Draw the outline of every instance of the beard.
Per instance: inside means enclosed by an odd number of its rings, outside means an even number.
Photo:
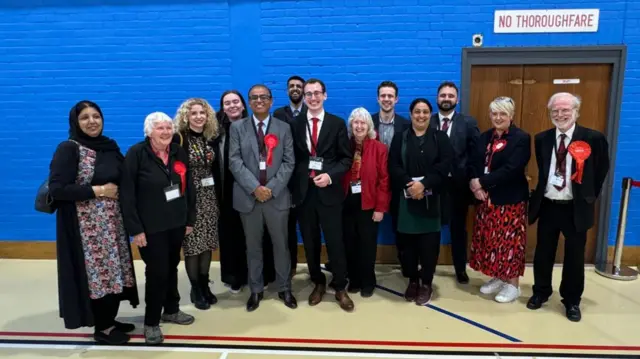
[[[439,103],[438,104],[438,108],[442,111],[447,112],[452,110],[455,109],[456,105],[456,104],[451,101],[447,100],[445,100]]]

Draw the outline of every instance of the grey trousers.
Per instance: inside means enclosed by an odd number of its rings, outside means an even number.
[[[265,223],[269,232],[273,247],[274,262],[276,277],[273,283],[278,292],[291,290],[291,281],[289,276],[291,268],[290,255],[288,245],[288,222],[289,210],[278,210],[268,203],[260,203],[258,202],[250,213],[240,213],[246,240],[249,285],[252,293],[258,293],[263,292],[264,288],[263,271],[263,232]]]

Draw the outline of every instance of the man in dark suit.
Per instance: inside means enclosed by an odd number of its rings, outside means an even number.
[[[470,116],[455,112],[455,108],[458,103],[459,90],[453,82],[444,82],[438,87],[437,103],[439,111],[432,116],[430,126],[446,132],[450,139],[454,150],[455,156],[446,192],[441,202],[443,207],[442,211],[445,221],[450,223],[452,257],[458,283],[465,284],[469,282],[469,278],[466,272],[467,256],[467,244],[468,240],[466,228],[468,208],[472,200],[472,194],[469,188],[469,177],[468,162],[476,146],[480,133],[476,119]]]
[[[276,275],[274,284],[286,306],[292,308],[297,308],[297,302],[291,292],[289,249],[287,245],[287,222],[290,206],[290,194],[287,185],[294,169],[294,151],[290,125],[269,114],[272,101],[271,91],[264,85],[254,85],[249,92],[249,100],[253,115],[233,123],[230,128],[229,167],[235,179],[233,194],[233,206],[240,214],[246,239],[248,272],[251,293],[246,306],[248,312],[257,309],[263,297],[264,280],[263,275],[263,233],[265,224],[271,237]]]
[[[273,116],[284,121],[292,125],[296,116],[305,116],[307,111],[307,107],[303,100],[303,92],[304,80],[302,77],[294,75],[287,80],[287,91],[289,99],[289,104],[275,110]],[[296,276],[298,245],[297,226],[297,209],[293,205],[289,212],[288,225],[288,244],[291,262],[291,268],[290,277]],[[291,177],[292,182],[296,177]],[[291,181],[289,187],[291,190]]]
[[[560,232],[565,236],[564,258],[560,291],[568,320],[581,321],[581,314],[579,306],[584,289],[584,256],[587,232],[594,224],[594,207],[610,167],[607,138],[601,132],[576,125],[581,103],[579,98],[569,93],[556,93],[549,100],[548,107],[551,120],[555,127],[535,135],[535,152],[539,174],[539,181],[531,197],[529,211],[529,221],[531,225],[538,220],[537,241],[534,260],[534,278],[533,295],[526,304],[528,308],[534,310],[540,308],[552,294],[552,274]]]
[[[346,292],[347,278],[346,252],[342,238],[342,208],[344,194],[341,183],[344,175],[351,167],[353,155],[350,145],[345,121],[340,118],[325,111],[323,105],[327,97],[325,84],[319,79],[309,79],[304,86],[304,97],[308,108],[307,115],[296,117],[294,125],[295,159],[295,180],[293,184],[293,201],[298,210],[299,220],[309,272],[315,287],[309,298],[309,305],[318,305],[326,291],[326,278],[320,267],[321,243],[321,227],[323,232],[329,259],[332,265],[333,287],[336,292],[335,297],[344,311],[352,311],[355,305]]]
[[[395,106],[399,99],[397,85],[391,81],[382,81],[377,88],[377,101],[379,105],[379,112],[372,115],[372,120],[380,141],[389,148],[394,135],[402,132],[412,124],[409,120],[395,112]],[[391,224],[395,235],[398,260],[401,261],[404,245],[401,240],[402,236],[397,236],[397,203],[391,203],[389,210],[389,215],[391,218]],[[408,278],[407,274],[403,272],[403,276]]]

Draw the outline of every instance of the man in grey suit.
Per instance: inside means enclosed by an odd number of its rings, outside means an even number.
[[[249,104],[253,114],[249,117],[233,122],[230,128],[229,145],[229,167],[235,178],[233,189],[233,206],[240,214],[245,234],[251,294],[247,302],[247,310],[252,311],[258,308],[263,296],[264,283],[262,275],[263,271],[262,248],[264,224],[266,226],[272,239],[276,276],[275,285],[278,289],[279,296],[288,308],[297,308],[297,302],[291,291],[291,280],[289,275],[291,267],[289,249],[287,244],[288,232],[288,217],[291,204],[290,193],[287,185],[294,169],[294,157],[293,138],[289,124],[270,115],[272,96],[270,88],[260,84],[252,87],[249,91]]]

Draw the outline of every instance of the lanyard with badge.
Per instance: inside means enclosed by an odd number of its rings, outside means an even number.
[[[550,182],[553,186],[563,187],[565,183],[565,175],[564,175],[558,171],[558,166],[556,166],[555,172],[553,176],[551,177]],[[567,152],[564,153],[564,157],[561,162],[559,155],[559,152],[557,146],[557,140],[555,140],[553,148],[556,159],[556,163],[558,164],[563,161],[562,165],[566,167],[566,162]]]
[[[356,171],[355,176],[353,176],[353,179],[350,184],[351,188],[351,193],[354,194],[360,194],[362,191],[360,175],[362,167],[362,147],[360,150],[356,150],[354,154],[354,163],[357,163],[358,167]]]
[[[262,171],[266,170],[266,159],[264,155],[266,151],[264,140],[260,141],[260,137],[255,125],[255,123],[253,127],[253,128],[257,143],[258,143],[259,155],[259,170]],[[266,128],[263,133],[266,137],[267,132],[268,133],[271,122],[269,120],[267,128]]]
[[[161,166],[170,181],[170,185],[164,188],[165,197],[167,202],[170,202],[176,199],[181,197],[180,189],[178,184],[174,184],[172,179],[171,168],[173,168],[174,160],[170,158],[167,166]]]
[[[323,159],[322,157],[314,156],[310,156],[309,161],[309,168],[310,170],[314,170],[321,171],[323,167]],[[306,125],[308,132],[311,145],[314,153],[317,155],[317,143],[314,143],[313,136],[308,122],[307,120]]]
[[[202,158],[204,165],[205,169],[210,170],[206,147],[206,142],[205,144],[205,148],[204,150],[201,148],[199,142],[196,146],[196,141],[190,141],[191,147],[198,157]],[[211,174],[201,180],[201,186],[206,187],[213,186],[215,182]]]

